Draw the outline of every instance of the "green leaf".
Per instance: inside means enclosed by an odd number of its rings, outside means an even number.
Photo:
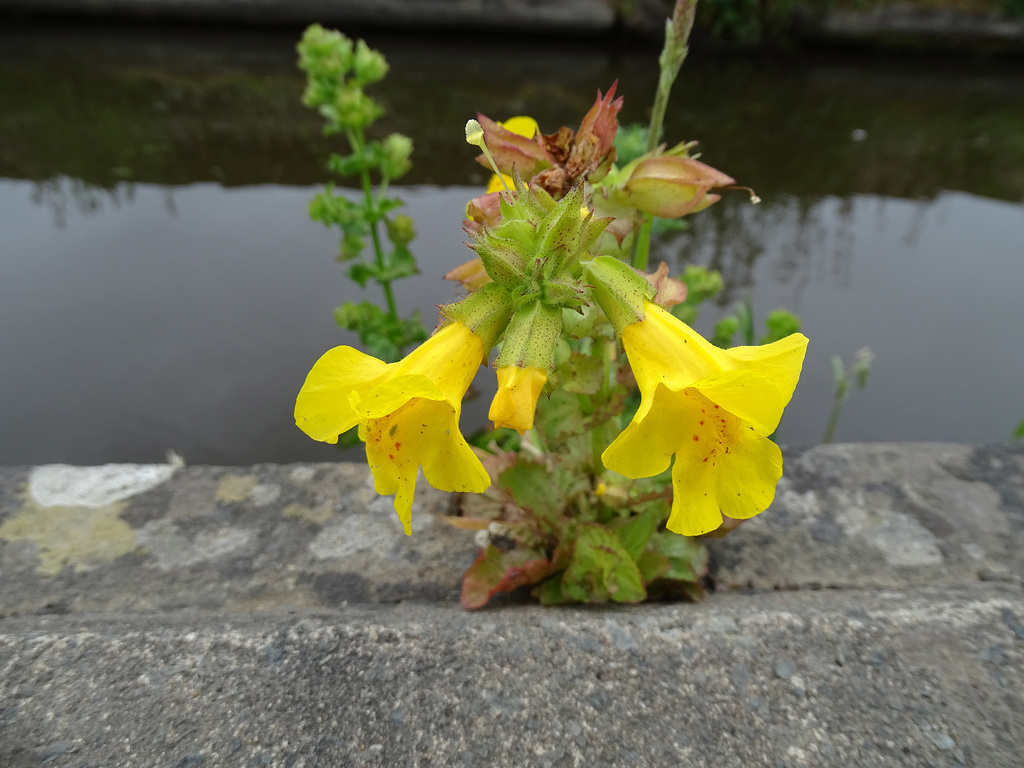
[[[390,255],[387,268],[383,271],[382,280],[393,281],[405,277],[415,275],[419,273],[415,258],[407,247],[403,244],[397,244]]]
[[[361,287],[365,288],[368,281],[372,278],[377,279],[377,271],[376,266],[362,262],[359,262],[352,265],[349,270],[349,277]]]
[[[343,156],[332,153],[328,159],[328,169],[342,177],[356,176],[367,170],[373,169],[378,163],[378,159],[371,150],[367,148],[360,154],[353,153]]]
[[[520,458],[516,463],[500,474],[498,481],[499,487],[509,492],[518,506],[528,509],[538,516],[552,520],[560,516],[566,504],[565,490],[559,484],[561,472],[551,472],[543,465]]]
[[[660,521],[655,513],[648,512],[644,514],[634,515],[627,518],[620,518],[624,522],[614,528],[616,534],[623,547],[634,561],[639,559]]]
[[[671,568],[671,564],[669,558],[662,553],[649,550],[645,550],[637,560],[637,565],[644,583],[648,584],[658,578],[668,573]]]
[[[687,287],[687,297],[685,301],[674,306],[671,311],[679,319],[691,325],[696,319],[699,305],[716,295],[724,289],[724,283],[719,272],[696,265],[688,265],[681,279]]]
[[[533,590],[532,594],[544,605],[560,605],[573,602],[571,598],[567,597],[563,592],[562,587],[564,572],[561,572],[548,579],[539,586]]]
[[[508,552],[503,552],[493,545],[488,545],[480,554],[464,575],[462,584],[461,601],[463,607],[471,610],[483,607],[496,592],[503,591],[512,591],[521,586],[538,582],[547,575],[551,564],[543,554],[532,550],[514,549]]]
[[[570,355],[569,361],[558,370],[558,383],[568,392],[582,394],[596,394],[601,390],[605,375],[603,361],[598,357],[575,352]]]
[[[748,296],[736,304],[736,314],[739,320],[741,336],[746,346],[751,346],[754,344],[754,324],[752,304]]]
[[[705,545],[697,539],[665,531],[654,534],[651,538],[649,544],[650,549],[667,557],[671,568],[662,576],[667,579],[695,582],[706,572],[708,560],[708,553]]]
[[[427,338],[427,332],[417,314],[407,320],[392,316],[374,304],[367,302],[356,304],[350,301],[335,309],[335,319],[339,326],[357,332],[365,349],[371,354],[387,362],[392,362],[401,358],[406,347]]]
[[[1019,439],[1024,438],[1024,421],[1023,419],[1016,429],[1014,433],[1014,437]]]
[[[547,400],[540,400],[535,418],[535,426],[550,440],[556,440],[564,435],[577,433],[582,430],[585,417],[581,414],[580,399],[577,395],[560,387],[553,390]]]
[[[595,523],[584,523],[576,526],[576,538],[571,561],[563,576],[561,590],[566,597],[579,602],[605,602],[610,599],[616,602],[639,602],[646,598],[643,580],[637,565],[620,543],[616,535],[605,527]]]

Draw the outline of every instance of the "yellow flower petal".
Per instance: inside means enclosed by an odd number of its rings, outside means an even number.
[[[721,526],[723,513],[730,517],[745,519],[764,511],[772,502],[776,485],[782,473],[782,455],[777,445],[744,421],[708,400],[695,390],[689,390],[690,401],[698,409],[693,415],[697,420],[689,435],[683,433],[677,450],[673,472],[673,508],[667,527],[674,532],[689,536],[702,535]]]
[[[658,474],[668,468],[681,440],[679,429],[686,429],[685,425],[693,419],[687,404],[666,387],[658,386],[650,399],[645,394],[641,409],[657,414],[657,418],[645,418],[640,411],[623,431],[603,452],[602,461],[609,469],[631,478],[649,477]]]
[[[454,322],[437,331],[432,337],[396,365],[394,376],[422,373],[435,382],[445,400],[454,407],[460,403],[484,357],[483,342],[463,323]]]
[[[684,323],[654,303],[645,302],[645,319],[626,327],[622,339],[641,390],[652,389],[658,381],[677,391],[703,378],[722,371],[741,370],[758,373],[774,382],[782,395],[784,406],[788,403],[798,380],[808,339],[803,334],[795,334],[768,345],[741,347],[724,350],[713,345]]]
[[[539,131],[539,125],[532,117],[526,116],[516,116],[499,123],[502,126],[513,133],[529,138],[533,138]]]
[[[521,435],[532,427],[538,398],[547,380],[547,374],[545,370],[535,367],[520,367],[512,365],[497,368],[498,389],[490,407],[488,416],[494,423],[496,428],[504,427],[514,429]]]
[[[457,322],[446,326],[398,363],[387,364],[345,346],[326,353],[309,374],[296,402],[296,422],[312,437],[335,443],[339,433],[359,424],[359,438],[366,443],[368,462],[379,494],[395,494],[394,506],[407,534],[411,532],[411,512],[417,475],[421,466],[429,483],[445,491],[463,490],[481,492],[490,484],[487,473],[459,431],[461,401],[484,357],[483,341],[465,326]]]
[[[798,381],[807,341],[800,333],[766,346],[719,350],[669,313],[650,303],[645,303],[645,319],[626,327],[621,336],[641,392],[641,405],[630,424],[605,451],[602,458],[608,468],[633,479],[663,472],[673,459],[673,505],[668,529],[689,536],[701,535],[721,526],[723,514],[739,519],[750,518],[770,506],[782,469],[781,451],[767,436],[775,429]]]
[[[421,373],[393,378],[376,386],[369,394],[357,399],[357,392],[352,392],[353,407],[364,420],[381,418],[398,410],[415,398],[430,400],[446,400],[436,383]]]
[[[500,177],[496,174],[492,174],[489,180],[485,193],[486,194],[503,191],[507,189],[512,190],[515,182],[512,177],[502,173]],[[506,184],[502,184],[502,178]]]
[[[349,394],[354,392],[359,398],[368,394],[378,382],[386,376],[389,366],[381,361],[350,347],[343,346],[330,349],[313,365],[297,398],[294,413],[297,426],[315,440],[336,444],[339,435],[357,424],[361,417],[350,405]]]

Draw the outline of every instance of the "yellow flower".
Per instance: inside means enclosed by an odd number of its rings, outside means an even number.
[[[632,478],[652,476],[668,468],[673,456],[673,505],[667,529],[690,537],[704,534],[721,526],[722,515],[745,520],[763,511],[771,504],[782,469],[781,451],[770,439],[798,382],[808,338],[797,333],[769,345],[722,350],[714,346],[668,312],[649,301],[644,303],[645,319],[624,327],[622,341],[643,398],[631,422],[601,457],[608,468]]]
[[[494,423],[496,428],[505,427],[515,429],[521,435],[532,427],[538,398],[547,380],[547,374],[545,370],[535,367],[520,367],[513,364],[497,368],[498,390],[492,402],[488,416]]]
[[[482,492],[490,485],[487,473],[458,429],[462,399],[485,355],[482,340],[466,326],[456,321],[446,326],[398,363],[387,364],[348,346],[332,348],[315,363],[297,397],[295,412],[296,425],[315,440],[336,444],[339,434],[357,425],[360,439],[364,441],[377,492],[383,495],[395,494],[394,506],[407,534],[411,534],[411,510],[417,474],[421,466],[426,480],[439,490]]]

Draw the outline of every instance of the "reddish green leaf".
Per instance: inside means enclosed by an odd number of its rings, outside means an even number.
[[[464,575],[461,596],[461,604],[467,609],[475,609],[483,607],[496,592],[503,591],[511,591],[521,586],[538,582],[548,574],[551,563],[542,555],[534,551],[517,549],[505,552],[492,545],[488,545],[480,554]]]

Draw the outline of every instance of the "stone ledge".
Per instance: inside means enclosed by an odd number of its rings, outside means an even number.
[[[0,764],[7,766],[269,766],[634,766],[638,765],[791,766],[1016,766],[1024,730],[1024,598],[1018,588],[989,583],[960,588],[717,595],[698,605],[654,605],[601,610],[524,607],[468,613],[453,606],[354,606],[331,613],[224,617],[194,612],[163,618],[118,615],[30,617],[0,621]]]
[[[451,512],[451,497],[421,484],[417,492],[411,538],[403,535],[389,498],[377,497],[366,466],[354,464],[166,468],[115,466],[104,472],[96,469],[0,468],[0,616],[38,613],[163,612],[192,608],[231,613],[332,608],[348,603],[414,601],[434,603],[456,601],[462,574],[477,555],[472,532],[455,529],[443,519]],[[712,573],[718,589],[883,588],[970,584],[981,580],[1019,584],[1024,573],[1024,445],[852,444],[786,451],[786,472],[771,508],[722,540],[712,540]]]

